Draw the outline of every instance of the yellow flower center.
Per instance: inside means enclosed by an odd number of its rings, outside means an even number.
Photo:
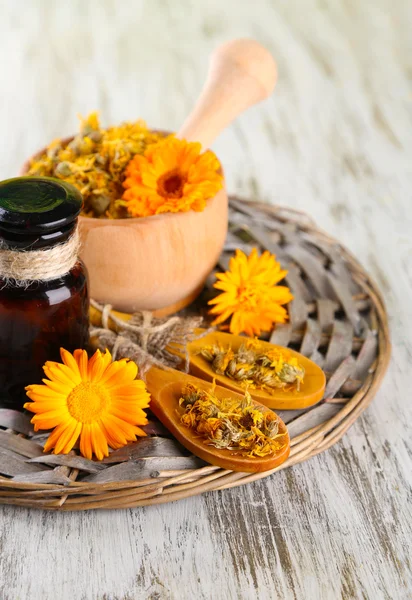
[[[238,287],[237,298],[239,305],[243,306],[247,311],[247,309],[252,310],[256,308],[258,297],[259,297],[258,290],[250,285],[244,284]]]
[[[175,198],[181,198],[183,194],[183,190],[185,181],[184,177],[177,167],[172,170],[165,173],[158,179],[157,184],[157,190],[158,194],[164,197]]]
[[[86,423],[90,423],[100,418],[106,411],[110,403],[110,395],[104,386],[90,382],[82,382],[74,388],[67,398],[67,403],[68,409],[72,417],[79,422]]]

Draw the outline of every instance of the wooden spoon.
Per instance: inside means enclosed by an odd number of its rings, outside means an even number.
[[[313,405],[322,399],[324,392],[326,380],[325,375],[321,368],[312,361],[296,351],[286,348],[287,352],[296,358],[305,371],[304,379],[299,390],[295,389],[287,391],[280,389],[274,389],[272,394],[260,389],[250,389],[249,391],[253,399],[268,407],[278,409],[302,409]],[[190,373],[208,381],[216,380],[217,384],[237,392],[242,393],[243,388],[227,376],[217,374],[207,360],[200,355],[200,351],[204,346],[218,344],[226,348],[231,347],[235,353],[248,338],[221,332],[213,332],[187,345],[190,359]],[[266,349],[283,348],[260,340],[263,347]]]
[[[151,395],[150,409],[155,415],[180,443],[195,455],[209,463],[230,470],[244,472],[260,472],[273,469],[286,460],[290,452],[290,441],[286,426],[279,418],[279,433],[284,435],[281,439],[283,446],[276,454],[264,457],[246,457],[238,455],[227,449],[219,449],[207,444],[206,439],[179,422],[184,409],[179,406],[179,399],[181,398],[184,385],[190,383],[204,390],[211,390],[212,384],[174,370],[163,370],[153,366],[146,375],[147,387]],[[231,392],[217,385],[214,390],[214,394],[221,399],[229,396],[241,399],[245,395]],[[266,407],[261,405],[261,410],[273,412]]]

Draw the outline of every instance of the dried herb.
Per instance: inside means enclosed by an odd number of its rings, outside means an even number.
[[[285,445],[282,439],[287,432],[279,433],[279,419],[276,414],[257,405],[252,400],[250,394],[246,391],[243,399],[238,399],[233,397],[219,398],[213,393],[198,388],[191,384],[186,384],[178,404],[186,410],[180,419],[182,423],[200,435],[206,438],[205,443],[220,449],[225,449],[249,457],[264,457],[278,452]]]
[[[31,161],[28,176],[49,176],[59,178],[76,186],[82,194],[84,199],[83,215],[91,217],[112,218],[128,217],[126,203],[122,198],[126,166],[135,155],[143,154],[148,145],[155,143],[162,138],[161,134],[149,131],[144,122],[124,123],[119,126],[101,129],[97,113],[92,113],[85,119],[81,119],[80,131],[70,143],[66,145],[59,139],[53,141],[48,147],[45,153]]]
[[[281,350],[274,348],[269,350],[257,340],[247,340],[235,353],[231,347],[224,347],[218,344],[204,347],[200,352],[201,356],[211,363],[213,370],[218,374],[226,376],[245,387],[262,389],[270,393],[275,389],[299,389],[304,377],[304,368],[299,364],[297,359],[286,349]]]

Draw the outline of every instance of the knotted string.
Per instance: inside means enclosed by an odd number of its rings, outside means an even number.
[[[90,333],[92,339],[97,347],[103,351],[108,348],[114,358],[130,358],[138,364],[141,378],[153,366],[164,368],[180,368],[188,373],[189,368],[189,356],[187,348],[188,343],[205,335],[209,330],[196,335],[195,330],[202,324],[202,317],[196,316],[185,317],[181,316],[160,319],[154,317],[150,311],[136,312],[128,322],[116,316],[111,305],[101,305],[92,299],[90,304],[102,314],[102,327],[92,327]],[[115,332],[110,326],[110,319],[116,328]]]

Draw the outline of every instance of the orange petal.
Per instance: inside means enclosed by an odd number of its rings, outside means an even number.
[[[113,398],[122,395],[134,398],[140,397],[138,396],[143,395],[148,394],[145,384],[142,380],[137,379],[129,382],[121,381],[114,385],[110,386],[110,392]]]
[[[44,451],[47,452],[51,450],[55,445],[62,434],[63,434],[67,427],[67,422],[63,422],[65,423],[62,423],[53,430],[50,434],[44,446]]]
[[[135,409],[131,408],[129,412],[125,412],[121,407],[117,406],[112,406],[110,410],[110,414],[116,416],[120,419],[130,424],[135,426],[140,425],[147,425],[148,421],[147,417],[143,410],[139,409]]]
[[[58,363],[46,362],[43,368],[46,375],[50,380],[54,381],[56,380],[66,384],[73,387],[81,382],[80,374],[78,368],[76,373],[70,369],[70,368],[63,364]]]
[[[57,393],[45,385],[39,384],[33,384],[35,385],[30,385],[26,387],[26,394],[30,397],[37,397],[40,399],[54,399],[59,397],[64,398],[64,393]]]
[[[60,354],[63,362],[75,375],[77,377],[80,379],[80,373],[79,369],[78,364],[73,355],[69,352],[63,348],[60,348]]]
[[[92,448],[98,460],[102,460],[105,456],[109,455],[107,441],[98,423],[92,423],[90,428],[90,432],[91,442]]]
[[[72,435],[67,442],[65,447],[63,448],[61,452],[62,454],[66,454],[70,452],[78,439],[82,429],[83,425],[82,423],[78,422],[75,429],[72,434]]]
[[[88,380],[88,355],[85,349],[76,349],[73,354],[78,366],[81,378],[84,382]]]
[[[73,447],[78,437],[78,433],[75,432],[80,432],[82,424],[77,422],[75,419],[70,419],[66,424],[66,428],[61,434],[55,444],[54,449],[54,453],[57,454],[63,453],[64,454],[68,453]]]
[[[103,432],[109,445],[112,449],[117,449],[122,447],[128,442],[125,440],[123,441],[123,436],[121,441],[114,435],[113,431],[108,429],[102,420],[100,420],[100,425]]]
[[[26,409],[36,414],[41,414],[57,410],[62,411],[67,407],[63,401],[59,403],[54,399],[41,400],[43,401],[36,400],[32,402],[28,403],[24,405]]]
[[[144,409],[149,407],[151,398],[149,393],[144,393],[140,392],[137,396],[119,395],[116,392],[116,396],[112,394],[112,401],[113,405],[119,406],[123,406],[126,411],[126,406],[130,410],[133,408]]]
[[[83,456],[91,460],[92,458],[91,432],[91,428],[90,424],[83,424],[82,430],[80,436],[80,451]]]
[[[108,378],[104,377],[102,380],[107,388],[110,388],[119,384],[126,384],[133,381],[136,377],[138,372],[138,368],[136,364],[132,361],[125,362],[117,361],[119,366],[115,373]]]
[[[139,427],[135,427],[135,430],[136,436],[142,437],[146,437],[147,435],[147,433]]]
[[[36,414],[31,418],[31,423],[35,424],[40,429],[51,429],[63,423],[67,422],[67,419],[71,417],[67,411],[64,412],[60,410],[55,410],[53,411],[49,411],[45,413],[40,414]]]
[[[74,386],[70,386],[62,383],[61,382],[53,381],[44,378],[42,380],[44,384],[45,385],[56,393],[62,395],[68,396],[72,390]]]
[[[88,366],[88,377],[89,381],[95,382],[99,382],[101,377],[103,374],[105,369],[104,364],[100,350],[96,350],[96,351],[89,361]]]
[[[106,431],[109,432],[110,436],[116,440],[120,446],[120,447],[126,445],[128,442],[128,436],[118,424],[119,419],[116,418],[109,415],[101,417],[101,423],[103,424]]]

